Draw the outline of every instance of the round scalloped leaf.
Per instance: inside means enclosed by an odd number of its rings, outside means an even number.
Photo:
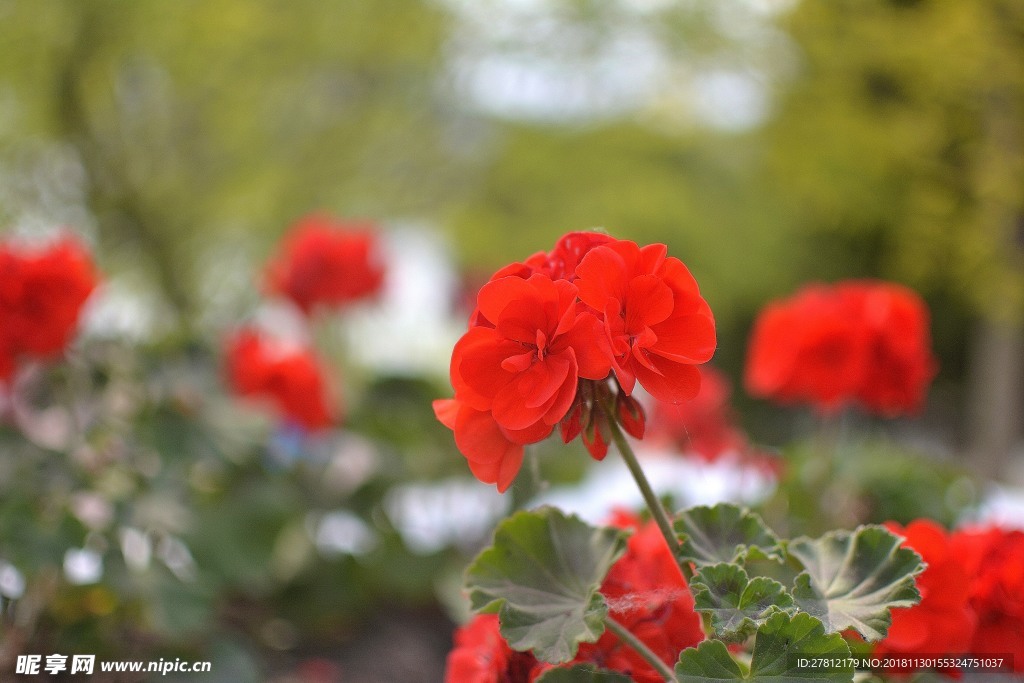
[[[776,612],[757,630],[749,671],[734,660],[722,641],[705,641],[696,648],[689,648],[681,653],[675,672],[679,683],[707,683],[715,681],[756,681],[766,683],[848,683],[853,680],[853,668],[849,664],[850,650],[840,634],[826,634],[820,621],[805,613],[792,616],[784,612]],[[848,666],[821,667],[801,666],[800,658],[815,657],[820,661],[835,660]]]
[[[710,615],[711,624],[718,636],[726,640],[741,641],[777,611],[795,611],[794,600],[781,583],[765,577],[749,578],[746,572],[738,565],[723,563],[702,568],[690,583],[697,611]]]
[[[603,632],[607,606],[598,589],[608,570],[625,549],[625,533],[617,529],[592,527],[575,516],[567,516],[555,508],[545,507],[537,510],[520,512],[504,520],[497,528],[492,545],[481,552],[467,570],[465,583],[473,609],[478,612],[498,612],[501,634],[514,650],[531,650],[539,660],[554,663],[568,662],[575,656],[580,642],[595,642]]]
[[[802,563],[805,571],[796,578],[792,592],[799,608],[821,620],[828,632],[838,632],[851,628],[856,629],[867,641],[876,641],[884,637],[891,623],[890,609],[894,607],[908,607],[918,603],[921,598],[913,580],[925,567],[919,555],[910,549],[901,547],[899,538],[881,526],[863,526],[854,531],[833,531],[817,539],[802,537],[789,542],[787,549],[790,555]]]
[[[611,671],[598,669],[592,665],[586,664],[582,664],[567,668],[562,667],[551,669],[542,674],[535,683],[631,683],[631,678],[627,675]]]
[[[780,552],[779,541],[758,515],[736,505],[724,503],[712,507],[698,506],[679,512],[674,523],[674,529],[682,543],[681,558],[693,562],[698,566],[741,561],[746,555],[750,546],[757,546],[768,557]]]

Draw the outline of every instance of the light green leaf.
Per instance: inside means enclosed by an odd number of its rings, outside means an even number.
[[[745,671],[731,656],[722,641],[706,641],[698,647],[684,650],[675,669],[679,683],[707,683],[713,681],[755,681],[767,683],[799,682],[804,683],[849,683],[853,678],[853,668],[848,661],[850,654],[848,646],[839,634],[826,634],[820,621],[805,613],[792,616],[784,612],[776,612],[757,630],[749,671]],[[814,660],[818,663],[842,665],[838,666],[812,666],[800,659]]]
[[[520,512],[504,520],[497,528],[493,544],[479,554],[467,570],[466,581],[472,608],[478,612],[498,612],[501,632],[511,647],[520,651],[531,649],[539,660],[553,663],[568,662],[575,656],[580,642],[595,642],[603,632],[607,606],[598,589],[611,565],[625,551],[625,533],[616,529],[591,527],[577,517],[565,515],[555,508],[545,507],[537,510]]]
[[[749,546],[755,546],[761,549],[765,555],[771,556],[779,552],[778,540],[757,514],[732,504],[719,504],[713,507],[699,506],[679,512],[674,523],[674,529],[682,543],[681,558],[692,561],[699,566],[739,561],[746,556]]]
[[[867,640],[874,641],[884,637],[891,623],[890,607],[910,607],[921,600],[913,578],[925,568],[919,555],[912,550],[901,547],[899,538],[881,526],[863,526],[854,531],[833,531],[818,539],[798,538],[788,543],[788,553],[803,564],[805,571],[796,578],[792,592],[799,608],[820,619],[829,633],[854,628]]]
[[[705,567],[692,579],[691,586],[696,610],[710,615],[712,626],[719,637],[728,640],[742,640],[777,611],[795,611],[794,600],[781,583],[765,577],[750,578],[742,568],[734,564],[723,563]]]
[[[591,665],[580,664],[569,668],[557,668],[551,669],[543,674],[537,679],[536,683],[631,683],[630,676],[612,671],[598,669]]]

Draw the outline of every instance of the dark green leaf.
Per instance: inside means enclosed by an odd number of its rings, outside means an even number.
[[[778,552],[778,540],[758,515],[732,504],[720,504],[713,507],[699,506],[679,512],[673,526],[682,543],[682,558],[694,562],[699,566],[739,561],[746,556],[749,546],[757,546],[768,556]]]
[[[826,634],[820,621],[805,613],[798,614],[792,617],[784,612],[776,612],[757,630],[749,672],[745,673],[721,641],[706,641],[697,648],[689,648],[681,654],[675,670],[679,683],[706,683],[710,681],[728,681],[745,680],[772,683],[794,682],[809,683],[847,683],[853,679],[853,666],[811,666],[800,659],[837,660],[836,664],[848,664],[849,649],[840,634]]]
[[[616,529],[591,527],[575,516],[566,516],[555,508],[545,507],[537,510],[520,512],[503,521],[496,530],[493,544],[479,554],[467,571],[466,582],[472,608],[479,612],[498,612],[501,632],[512,648],[519,650],[532,649],[538,659],[552,663],[565,663],[575,656],[579,642],[595,642],[603,632],[607,606],[598,589],[609,568],[625,550],[625,533]]]
[[[710,615],[712,626],[719,637],[729,640],[741,640],[750,634],[772,614],[779,610],[794,611],[794,601],[782,584],[766,577],[756,577],[751,580],[742,568],[734,564],[723,563],[702,568],[690,583],[696,610]]]
[[[865,526],[853,531],[833,531],[818,539],[798,538],[788,543],[788,552],[804,565],[805,571],[797,577],[792,592],[799,608],[820,619],[829,632],[838,632],[853,627],[867,640],[874,641],[884,637],[891,623],[890,607],[910,607],[919,602],[920,596],[913,579],[925,568],[920,556],[912,550],[900,546],[900,539],[880,526]]]

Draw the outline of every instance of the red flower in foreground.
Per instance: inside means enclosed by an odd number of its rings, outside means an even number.
[[[384,272],[374,225],[367,223],[343,223],[322,215],[312,215],[299,220],[284,238],[280,253],[267,267],[267,282],[270,290],[288,297],[307,314],[319,305],[336,308],[376,294],[382,287]]]
[[[1013,654],[1013,671],[1024,673],[1024,531],[996,528],[977,528],[963,530],[954,534],[951,547],[971,577],[969,602],[977,617],[977,625],[968,650],[973,654]]]
[[[671,667],[682,650],[696,645],[704,639],[699,616],[693,609],[693,600],[680,571],[653,521],[642,525],[632,515],[620,514],[612,521],[615,526],[638,528],[628,542],[625,554],[613,565],[600,590],[607,600],[611,614]],[[448,654],[445,683],[529,683],[552,666],[537,661],[530,652],[514,652],[500,635],[496,615],[478,615],[470,623],[456,631],[453,650]],[[569,664],[592,663],[599,667],[626,674],[639,683],[657,683],[663,680],[650,665],[614,635],[606,631],[595,644],[581,644],[577,657]]]
[[[320,363],[311,351],[266,338],[253,330],[245,328],[228,341],[226,349],[226,373],[231,387],[240,396],[268,400],[283,417],[307,429],[320,429],[331,425],[335,418],[336,408],[330,398]]]
[[[916,579],[922,598],[915,607],[892,610],[892,624],[885,639],[875,645],[875,652],[880,655],[957,654],[968,652],[977,617],[968,602],[970,587],[968,572],[951,547],[951,538],[942,527],[929,520],[916,520],[904,528],[894,522],[886,525],[892,532],[905,537],[903,544],[919,553],[927,564],[927,569]]]
[[[642,407],[630,396],[637,380],[657,398],[679,402],[695,395],[701,378],[694,365],[710,359],[715,347],[714,320],[692,277],[680,260],[667,257],[665,245],[643,247],[598,233],[576,232],[563,236],[550,253],[541,252],[498,271],[480,290],[468,330],[455,346],[449,371],[456,397],[433,403],[438,420],[455,432],[455,441],[477,477],[506,491],[520,468],[524,445],[545,439],[557,424],[566,443],[580,434],[592,457],[603,459],[611,438],[609,419],[617,421],[632,437],[643,438],[645,419]]]
[[[83,305],[97,285],[97,275],[88,252],[74,238],[66,237],[41,250],[23,250],[8,244],[0,245],[0,379],[10,375],[20,355],[38,358],[50,358],[60,353],[68,345],[75,333]]]
[[[824,412],[832,412],[849,403],[859,402],[866,409],[888,417],[918,410],[937,367],[930,349],[927,308],[916,294],[903,286],[883,282],[849,281],[833,286],[811,285],[789,299],[768,304],[755,323],[748,351],[745,384],[752,395],[775,399],[783,403],[807,402]]]
[[[700,377],[695,365],[710,361],[716,346],[715,325],[709,306],[700,295],[696,281],[682,262],[666,255],[666,245],[655,244],[642,247],[630,241],[616,241],[591,248],[576,269],[580,300],[601,313],[612,348],[613,370],[625,393],[630,395],[637,380],[656,399],[669,402],[679,402],[693,398],[699,390]]]
[[[893,623],[886,638],[875,646],[875,653],[899,655],[1011,655],[1015,672],[1024,672],[1024,532],[991,527],[959,530],[948,534],[934,522],[919,519],[902,530],[896,523],[888,525],[894,532],[905,536],[904,544],[920,553],[929,566],[917,579],[923,600],[915,607],[893,610]],[[946,671],[958,677],[958,670]]]

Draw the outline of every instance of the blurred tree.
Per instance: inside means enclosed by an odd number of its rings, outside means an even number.
[[[945,307],[935,311],[938,326],[978,317],[971,366],[973,392],[967,407],[973,418],[973,449],[990,472],[996,472],[1020,433],[1022,357],[1024,350],[1024,40],[1024,8],[1017,2],[999,0],[971,3],[953,3],[922,0],[803,2],[785,18],[784,24],[803,52],[800,70],[781,95],[777,112],[767,131],[769,180],[778,190],[777,198],[796,226],[816,244],[814,270],[829,278],[849,273],[851,255],[865,272],[908,282]]]
[[[418,0],[258,2],[239,0],[183,1],[49,0],[0,3],[0,93],[5,117],[0,128],[0,163],[15,168],[43,144],[70,150],[104,251],[125,266],[149,268],[170,305],[185,324],[193,321],[204,295],[204,278],[250,248],[262,251],[297,215],[315,209],[379,218],[418,216],[431,211],[459,185],[452,178],[458,163],[445,149],[458,117],[435,89],[449,17],[437,4]],[[0,201],[6,223],[24,220],[25,205]]]

